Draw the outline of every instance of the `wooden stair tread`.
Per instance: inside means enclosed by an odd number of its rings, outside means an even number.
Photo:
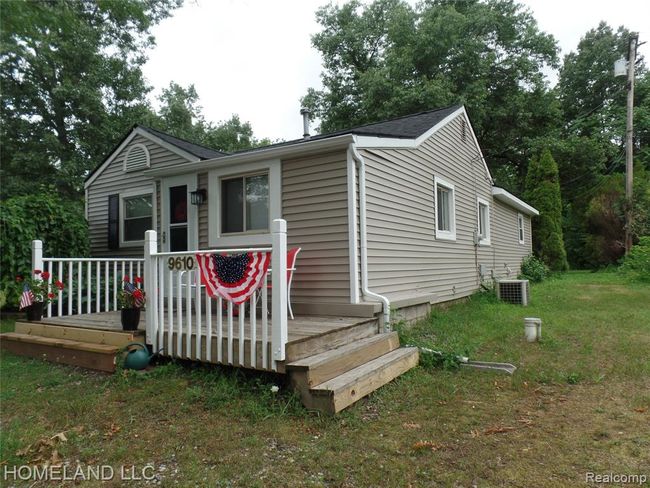
[[[0,334],[3,341],[7,340],[46,345],[55,347],[107,354],[116,354],[121,348],[112,345],[98,344],[91,343],[59,338],[55,338],[11,332]]]
[[[120,330],[108,331],[82,327],[74,327],[62,325],[54,325],[41,322],[27,322],[17,321],[15,325],[15,333],[59,339],[65,339],[85,343],[100,344],[119,347],[123,347],[131,342],[142,341],[143,337],[141,331],[126,331]]]
[[[315,397],[329,397],[332,403],[331,410],[335,413],[350,405],[389,382],[393,379],[417,365],[418,359],[418,348],[399,348],[323,383],[311,389],[310,393]]]
[[[287,364],[287,368],[294,369],[314,369],[336,359],[347,355],[356,350],[372,344],[378,343],[394,337],[396,339],[399,335],[395,332],[391,332],[386,334],[379,334],[363,339],[311,356]]]

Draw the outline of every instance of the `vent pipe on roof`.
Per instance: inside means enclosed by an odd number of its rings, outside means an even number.
[[[303,138],[306,139],[310,139],[309,126],[309,118],[311,113],[309,109],[304,107],[300,109],[300,114],[302,115],[303,119]]]

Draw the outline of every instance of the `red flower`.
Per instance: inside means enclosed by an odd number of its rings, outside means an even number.
[[[58,279],[55,283],[55,285],[59,290],[63,290],[65,285],[59,280]]]
[[[43,272],[39,269],[35,269],[34,272],[35,275],[39,275]]]
[[[134,278],[134,282],[137,284],[141,284],[143,281],[142,277],[137,276]]]
[[[48,280],[50,277],[50,273],[48,272],[43,272],[42,271],[41,276],[43,280]]]
[[[142,298],[143,295],[141,290],[137,289],[133,292],[134,299],[135,298],[137,299]]]
[[[23,277],[21,276],[16,276],[16,282],[21,282],[23,281]]]
[[[128,276],[124,276],[123,278],[123,282],[129,282],[130,280]]]
[[[51,292],[49,293],[47,294],[49,295],[47,295],[49,299],[53,299],[55,296],[55,294]]]

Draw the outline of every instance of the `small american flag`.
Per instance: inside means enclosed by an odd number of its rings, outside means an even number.
[[[134,305],[139,308],[144,305],[144,297],[141,291],[137,288],[130,282],[125,282],[124,287],[124,291],[130,295],[134,297]]]
[[[19,310],[23,310],[23,309],[32,305],[34,301],[34,296],[28,284],[26,282],[24,285],[23,292],[21,296],[19,306]]]

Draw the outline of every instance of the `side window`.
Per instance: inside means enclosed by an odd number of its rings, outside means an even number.
[[[522,214],[518,214],[517,216],[518,228],[518,240],[519,244],[524,244],[525,242],[524,222],[524,218]]]
[[[490,245],[490,221],[489,202],[481,198],[477,198],[477,216],[478,238],[478,243],[484,245]]]
[[[436,229],[435,235],[436,239],[449,240],[456,240],[455,209],[455,194],[454,185],[447,181],[438,177],[434,177],[434,201]]]

